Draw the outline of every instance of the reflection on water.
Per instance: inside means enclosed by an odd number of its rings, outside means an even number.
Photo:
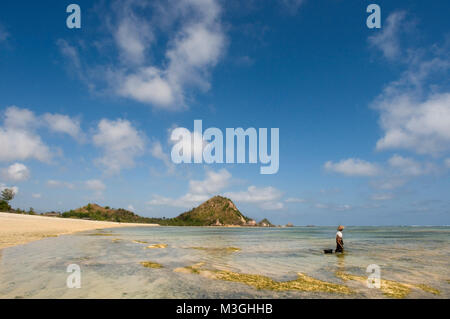
[[[100,236],[98,231],[45,239],[25,245],[8,248],[0,252],[0,297],[7,298],[229,298],[237,297],[316,298],[337,298],[334,293],[259,290],[244,284],[205,278],[199,275],[173,272],[177,268],[204,262],[204,268],[267,276],[278,281],[287,281],[296,279],[299,272],[317,279],[333,283],[349,285],[357,293],[343,298],[383,297],[379,290],[368,288],[358,283],[344,282],[336,276],[336,272],[343,272],[367,277],[366,267],[371,264],[380,265],[382,278],[412,284],[425,284],[440,290],[441,295],[434,295],[421,290],[412,290],[408,297],[431,298],[450,298],[449,274],[450,264],[450,227],[348,227],[345,233],[346,253],[323,255],[323,249],[334,248],[335,229],[330,227],[260,228],[161,227],[157,228],[126,228],[103,231],[109,236]],[[82,285],[81,289],[68,289],[66,285],[68,264],[77,264],[81,267]],[[141,261],[161,264],[163,268],[147,268],[142,266]],[[166,244],[154,249],[145,249],[152,244]]]

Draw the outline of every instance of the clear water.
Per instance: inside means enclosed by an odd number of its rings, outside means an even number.
[[[265,275],[277,280],[291,280],[296,278],[296,273],[301,272],[315,278],[336,283],[343,283],[334,273],[338,270],[358,275],[367,275],[366,267],[372,263],[381,266],[381,278],[416,284],[426,284],[440,290],[441,294],[437,296],[423,291],[414,289],[408,298],[450,298],[450,227],[347,227],[344,233],[346,252],[343,256],[323,254],[323,249],[335,247],[334,238],[336,230],[332,227],[256,228],[161,227],[125,228],[102,230],[113,236],[92,236],[96,231],[50,238],[0,251],[0,298],[269,298],[384,298],[378,289],[369,289],[358,282],[347,282],[358,294],[349,296],[342,296],[331,293],[258,290],[244,284],[210,279],[196,275],[173,272],[175,268],[188,266],[200,262],[205,262],[205,268],[221,269],[244,273]],[[69,289],[66,285],[68,264],[78,264],[81,268],[81,289]],[[227,252],[223,250],[197,250],[190,247],[239,247],[241,252]],[[159,243],[169,244],[165,249],[144,249],[147,245],[132,242],[135,240],[146,241],[150,244]],[[149,269],[140,265],[140,261],[152,261],[164,265],[162,269]],[[119,242],[113,243],[113,238],[121,238]]]

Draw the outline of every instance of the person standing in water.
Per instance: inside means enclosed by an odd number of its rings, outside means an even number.
[[[336,234],[336,248],[335,253],[339,253],[337,252],[343,253],[344,251],[344,247],[343,236],[342,231],[344,230],[344,226],[340,225],[337,230],[338,230]]]

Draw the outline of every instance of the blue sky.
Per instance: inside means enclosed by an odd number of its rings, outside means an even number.
[[[11,1],[3,2],[0,15],[0,185],[19,189],[13,207],[63,211],[93,202],[105,205],[128,208],[144,216],[175,216],[215,194],[230,196],[245,214],[256,219],[268,218],[276,224],[358,225],[450,224],[449,180],[450,164],[450,29],[448,1],[436,1],[431,5],[423,1],[376,1],[381,8],[382,29],[369,29],[366,25],[368,1],[309,0],[254,1],[183,0],[179,1],[79,1],[35,1],[26,5]],[[260,164],[173,164],[170,159],[170,131],[177,127],[193,129],[194,119],[202,119],[204,128],[280,128],[280,170],[274,175],[259,175]],[[74,2],[82,8],[82,29],[67,29],[65,7]]]

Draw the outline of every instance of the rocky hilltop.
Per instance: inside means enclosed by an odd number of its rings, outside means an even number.
[[[230,199],[220,196],[215,196],[193,209],[178,216],[177,219],[196,224],[200,224],[206,226],[238,225],[242,226],[247,224],[252,220],[241,213]]]

